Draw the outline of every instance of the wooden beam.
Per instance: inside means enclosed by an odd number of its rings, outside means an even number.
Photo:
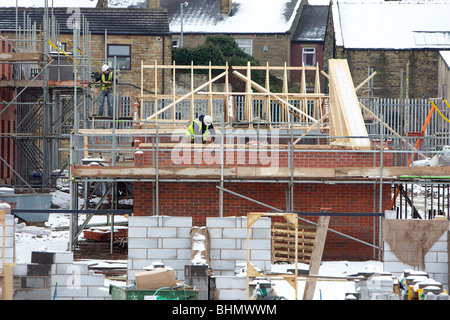
[[[305,179],[371,179],[379,179],[381,170],[383,179],[388,179],[395,180],[401,178],[434,178],[450,179],[450,167],[355,167],[321,168],[297,167],[293,170],[294,178],[298,180]],[[151,166],[73,166],[73,176],[78,177],[94,178],[103,177],[142,178],[154,178],[156,175],[156,168]],[[291,176],[291,170],[287,167],[271,168],[273,167],[254,167],[246,166],[238,167],[235,166],[231,167],[224,167],[224,178],[256,179],[279,178],[289,179]],[[220,170],[220,166],[191,166],[176,165],[172,166],[159,166],[159,178],[217,178],[221,176]]]
[[[0,61],[8,61],[15,62],[15,61],[19,62],[34,61],[39,62],[37,61],[42,61],[43,57],[43,54],[39,53],[29,53],[9,52],[1,52],[0,55]]]
[[[318,223],[316,231],[316,235],[312,252],[311,261],[309,269],[309,275],[319,275],[319,271],[326,239],[330,217],[331,216],[319,216]],[[316,283],[316,281],[308,279],[305,285],[303,300],[313,300]]]

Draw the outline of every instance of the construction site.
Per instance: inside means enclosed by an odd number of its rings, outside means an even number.
[[[0,22],[0,216],[1,253],[0,296],[3,300],[281,300],[315,300],[323,291],[316,288],[327,280],[350,285],[341,300],[448,300],[450,188],[449,102],[441,97],[397,101],[377,99],[368,95],[377,72],[369,73],[365,81],[355,84],[346,59],[329,59],[326,72],[318,66],[258,65],[179,65],[165,57],[172,43],[158,35],[163,54],[153,60],[141,60],[133,82],[122,77],[120,56],[109,56],[107,45],[110,34],[92,32],[90,14],[81,10],[69,33],[63,32],[67,9],[47,7],[38,9],[10,8],[12,30]],[[24,228],[45,228],[53,216],[65,217],[66,248],[51,251],[51,235],[44,249],[30,249],[30,262],[21,262],[18,240]],[[100,115],[100,84],[93,77],[107,63],[113,72],[112,116]],[[372,261],[382,268],[335,276],[320,274],[321,266],[334,261]],[[216,134],[205,143],[193,143],[185,137],[189,125],[202,114],[211,116]],[[62,209],[51,203],[56,191],[67,195],[67,206]],[[273,92],[268,78],[274,74],[282,90]],[[297,92],[287,89],[294,75],[300,78]],[[98,217],[106,218],[103,225],[91,224]],[[101,267],[100,261],[107,261],[110,267]],[[282,289],[286,282],[290,298]],[[265,81],[256,83],[256,74]],[[32,241],[46,237],[47,231]]]

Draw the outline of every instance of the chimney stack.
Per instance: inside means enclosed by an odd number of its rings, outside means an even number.
[[[220,14],[229,14],[231,10],[232,4],[232,0],[220,0]]]
[[[153,9],[159,9],[160,7],[160,0],[147,0],[148,2],[148,8]]]

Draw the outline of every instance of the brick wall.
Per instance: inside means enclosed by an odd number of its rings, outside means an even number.
[[[331,208],[331,212],[340,213],[372,213],[378,211],[379,192],[378,187],[371,184],[362,184],[338,183],[333,185],[320,183],[297,183],[294,187],[294,204],[293,211],[298,212],[319,212],[322,207]],[[207,217],[219,217],[220,190],[215,187],[219,184],[212,182],[160,182],[158,187],[159,215],[184,216],[192,217],[194,225],[205,225]],[[308,152],[296,152],[294,158],[294,167],[322,168],[329,167],[350,167],[354,166],[371,167],[379,164],[379,156],[374,161],[374,153],[366,152]],[[288,183],[232,182],[225,182],[224,187],[230,190],[282,210],[287,210],[288,196]],[[323,256],[329,259],[338,259],[342,258],[351,259],[362,258],[369,259],[373,258],[373,251],[371,247],[359,243],[330,233],[328,237],[328,245]],[[329,224],[339,231],[371,243],[373,239],[374,227],[377,223],[377,219],[364,217],[335,217]],[[156,196],[152,182],[135,182],[134,187],[134,215],[152,215],[156,213],[154,200]],[[226,192],[223,193],[223,216],[245,216],[248,212],[261,211],[265,212],[270,209]],[[382,210],[390,209],[391,191],[390,185],[384,185],[382,195]],[[171,158],[171,150],[159,152],[159,166],[173,165]],[[278,159],[279,167],[288,167],[288,157],[287,152],[280,152]],[[152,161],[151,151],[142,150],[144,154],[144,164],[151,165]],[[392,165],[392,154],[385,153],[384,166]],[[251,164],[248,152],[245,157],[245,166],[261,166],[258,160],[255,164]],[[231,156],[235,162],[243,159],[236,154]],[[198,165],[207,165],[207,161]]]

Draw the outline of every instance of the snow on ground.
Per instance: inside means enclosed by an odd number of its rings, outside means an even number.
[[[53,251],[65,251],[68,249],[69,237],[69,214],[65,214],[51,213],[48,221],[45,227],[27,226],[25,223],[16,225],[16,257],[17,263],[30,263],[32,251],[42,250]],[[370,271],[383,272],[383,263],[379,261],[363,261],[359,262],[347,261],[324,261],[321,266],[319,274],[323,276],[343,277],[356,274],[359,272]],[[345,280],[335,280],[331,281],[318,281],[316,287],[314,300],[344,300],[346,293],[355,291],[354,282]],[[271,281],[277,293],[285,298],[290,300],[295,299],[295,290],[285,281],[280,279]],[[68,209],[70,198],[66,192],[58,190],[53,193],[53,205],[57,205],[60,209]],[[270,271],[275,272],[286,272],[287,269],[292,269],[294,265],[282,264],[275,264]],[[106,216],[94,216],[89,224],[107,223]],[[304,285],[306,281],[300,280],[298,288],[298,299],[302,299]],[[92,260],[88,264],[110,264],[110,261]],[[120,216],[114,221],[124,221],[127,217]],[[80,215],[80,223],[85,220],[85,215]],[[119,263],[127,263],[122,261],[116,261]],[[302,264],[299,264],[299,268],[302,269]],[[66,230],[62,230],[62,227],[66,227]],[[419,192],[417,187],[415,192]]]

